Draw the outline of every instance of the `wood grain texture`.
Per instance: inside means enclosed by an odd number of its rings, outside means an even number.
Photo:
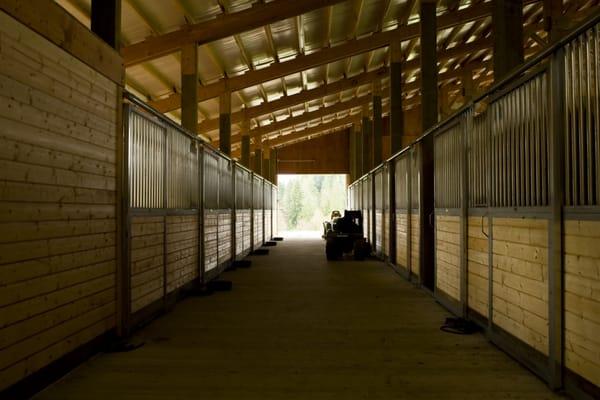
[[[253,212],[253,244],[254,250],[262,246],[263,242],[263,211],[255,209]]]
[[[167,294],[198,278],[198,273],[199,269],[198,264],[199,243],[198,236],[199,229],[197,215],[187,215],[185,216],[167,216],[166,236],[167,242],[167,253],[166,257],[167,265]]]
[[[420,276],[420,215],[414,212],[411,216],[411,236],[410,240],[411,252],[411,265],[410,272],[416,276]]]
[[[232,210],[220,210],[218,213],[218,261],[219,265],[228,262],[232,260],[232,250],[231,246],[232,242]]]
[[[407,245],[408,223],[408,215],[400,210],[396,210],[396,265],[407,269],[408,265],[408,249]]]
[[[452,298],[458,301],[460,300],[460,217],[437,215],[436,220],[436,288],[440,290]]]
[[[349,134],[346,129],[340,132],[331,134],[279,148],[277,153],[278,163],[278,173],[284,174],[287,173],[299,174],[303,173],[320,174],[330,173],[345,174],[349,173]]]
[[[383,236],[384,228],[383,213],[379,210],[375,210],[375,231],[376,241],[375,246],[377,253],[383,254]]]
[[[133,352],[100,355],[37,396],[36,400],[107,399],[187,399],[200,397],[210,399],[303,399],[436,399],[537,400],[561,398],[550,391],[543,382],[488,342],[482,334],[454,335],[440,331],[439,326],[449,314],[422,290],[418,290],[380,262],[372,260],[360,261],[326,262],[322,240],[299,240],[288,238],[270,250],[269,257],[251,257],[253,268],[236,270],[225,274],[234,284],[233,291],[206,297],[189,297],[168,314],[138,332],[132,341],[146,344]]]
[[[116,245],[116,156],[117,86],[109,79],[15,20],[0,10],[0,391],[116,326],[115,325]],[[36,4],[36,14],[27,17],[42,19],[55,15],[57,5],[42,1]],[[72,50],[94,36],[89,33],[64,45]],[[47,23],[47,30],[60,29],[64,20]],[[31,12],[33,4],[22,3],[17,13]],[[88,56],[98,46],[89,41]],[[5,2],[0,8],[13,7],[13,2]]]
[[[467,239],[468,245],[467,265],[468,277],[468,307],[472,309],[483,316],[488,317],[489,312],[488,308],[489,298],[489,250],[488,239],[484,234],[489,234],[488,217],[469,217],[468,222],[468,235]]]
[[[204,270],[208,271],[218,267],[218,211],[209,210],[205,210],[203,223],[204,227]]]
[[[493,322],[505,330],[542,353],[548,355],[548,275],[547,271],[548,239],[548,221],[543,219],[509,218],[494,218],[492,222],[493,242]]]
[[[134,313],[163,297],[164,291],[165,231],[165,216],[136,216],[131,218],[130,252],[131,294],[131,312]]]
[[[566,220],[564,226],[565,276],[564,288],[565,320],[565,361],[567,368],[582,376],[596,385],[600,387],[600,339],[598,335],[600,331],[600,221],[586,221]]]

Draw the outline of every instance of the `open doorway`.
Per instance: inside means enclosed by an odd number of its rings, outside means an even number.
[[[324,175],[306,174],[279,174],[278,179],[278,227],[281,234],[286,237],[302,237],[313,238],[322,236],[323,222],[330,218],[331,211],[336,210],[343,211],[346,206],[346,174],[328,174]]]

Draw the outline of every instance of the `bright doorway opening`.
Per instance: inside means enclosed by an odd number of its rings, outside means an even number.
[[[321,236],[323,229],[323,222],[329,219],[332,211],[337,210],[343,212],[346,206],[346,175],[340,174],[315,175],[310,174],[279,174],[278,179],[278,227],[281,234],[286,237],[295,237],[312,238]]]

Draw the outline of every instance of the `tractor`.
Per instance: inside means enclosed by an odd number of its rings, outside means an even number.
[[[337,260],[341,258],[343,254],[352,252],[355,260],[362,260],[369,256],[371,252],[371,246],[364,237],[363,232],[363,217],[361,211],[351,210],[345,210],[342,218],[340,211],[333,211],[331,215],[331,220],[323,222],[324,232],[322,236],[326,241],[326,256],[328,260]]]

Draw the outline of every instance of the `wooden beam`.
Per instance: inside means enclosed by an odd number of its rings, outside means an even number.
[[[316,9],[342,2],[343,0],[278,0],[268,3],[259,3],[248,9],[235,13],[222,15],[212,20],[187,26],[179,30],[155,37],[148,38],[143,41],[123,48],[121,52],[126,66],[130,66],[178,51],[185,44],[194,43],[203,44],[261,27],[272,23],[306,13]]]
[[[83,25],[78,23],[71,15],[54,1],[46,0],[29,1],[13,0],[1,0],[0,9],[75,57],[96,71],[118,84],[122,84],[124,76],[121,57],[111,46],[101,40]]]
[[[268,81],[304,71],[315,67],[388,46],[391,41],[404,41],[419,37],[420,23],[414,23],[392,30],[378,33],[359,39],[350,40],[340,45],[325,49],[306,55],[299,55],[292,60],[275,64],[259,70],[249,71],[242,75],[220,80],[214,83],[198,88],[198,98],[200,102],[216,97],[227,90],[236,91]],[[460,24],[490,16],[491,7],[487,2],[475,7],[471,7],[452,13],[441,15],[438,19],[438,29],[451,28]],[[167,98],[152,102],[151,106],[162,112],[168,112],[180,108],[180,94],[173,94]],[[474,51],[465,46],[459,49],[454,48],[447,51],[453,51],[453,56]],[[491,43],[487,38],[468,44],[471,45],[482,42]]]
[[[314,127],[304,129],[293,134],[283,135],[271,140],[270,143],[272,147],[278,147],[285,143],[299,139],[309,139],[313,135],[321,133],[324,131],[348,126],[359,121],[360,119],[360,113],[355,115],[351,115],[341,119],[337,119],[327,123],[318,125]]]
[[[241,123],[245,118],[252,119],[264,115],[269,114],[275,111],[288,108],[350,89],[362,85],[369,83],[378,77],[384,77],[387,73],[386,67],[366,73],[360,74],[351,78],[342,79],[331,83],[322,85],[310,90],[300,92],[296,94],[287,96],[283,96],[276,100],[261,104],[232,114],[232,124]],[[202,121],[198,126],[198,131],[203,132],[212,131],[218,129],[219,125],[219,119],[217,118]]]

